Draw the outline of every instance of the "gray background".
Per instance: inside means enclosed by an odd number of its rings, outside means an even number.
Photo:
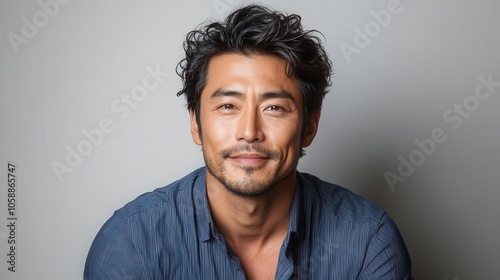
[[[52,4],[50,16],[37,1],[2,1],[0,5],[0,167],[0,253],[0,279],[80,279],[87,251],[96,233],[112,212],[140,194],[178,179],[203,163],[199,148],[191,142],[184,99],[175,97],[181,83],[174,66],[182,56],[182,42],[186,33],[207,18],[221,19],[233,7],[250,2],[238,0],[130,1],[40,1]],[[335,75],[333,90],[326,98],[318,136],[298,168],[347,187],[368,198],[388,211],[400,228],[412,256],[415,279],[496,279],[500,257],[500,169],[500,112],[500,86],[491,87],[492,94],[481,99],[473,96],[482,76],[500,82],[499,27],[499,1],[401,1],[398,6],[396,1],[276,1],[266,1],[271,7],[302,15],[305,29],[319,29],[326,38],[326,44],[334,64]],[[16,273],[7,272],[7,164],[10,160],[17,164],[17,188]],[[68,148],[84,147],[87,138],[82,131],[95,131],[106,118],[114,130],[103,135],[81,160],[58,178],[53,166],[58,163],[67,165]],[[148,74],[147,67],[169,73],[125,116],[113,104],[124,110],[121,95],[130,95]],[[398,166],[411,156],[415,164],[413,173],[391,186],[383,175],[388,172],[401,176]],[[414,142],[431,138],[434,129],[441,129],[444,139],[425,155]],[[389,22],[378,24],[373,14],[386,9],[395,5]],[[348,56],[341,48],[348,44],[357,51]],[[357,30],[367,31],[372,34],[363,42]],[[24,26],[37,21],[36,32]],[[454,110],[465,102],[463,115]]]

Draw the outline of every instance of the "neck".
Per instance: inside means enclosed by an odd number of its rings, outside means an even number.
[[[273,189],[266,193],[257,197],[245,197],[239,196],[229,191],[216,179],[207,172],[207,195],[213,219],[218,229],[225,239],[233,248],[250,243],[263,245],[268,241],[278,238],[284,238],[288,227],[291,207],[293,202],[295,190],[295,172],[279,183]]]

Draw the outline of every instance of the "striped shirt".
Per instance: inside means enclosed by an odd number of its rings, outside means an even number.
[[[88,253],[84,273],[84,279],[246,279],[237,255],[233,252],[215,226],[212,219],[206,193],[206,168],[200,168],[182,179],[167,186],[142,195],[115,212],[98,233]],[[309,174],[297,172],[295,197],[292,205],[288,231],[280,252],[275,279],[410,279],[411,269],[410,258],[403,240],[396,226],[388,214],[363,198],[342,187],[321,180]]]

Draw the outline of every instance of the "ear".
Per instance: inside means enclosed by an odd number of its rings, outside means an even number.
[[[321,115],[321,109],[319,109],[314,112],[310,114],[308,122],[303,136],[302,147],[304,148],[310,146],[314,139],[318,129],[320,117]]]
[[[198,123],[196,119],[196,114],[194,110],[192,109],[189,110],[190,117],[190,121],[191,125],[190,124],[191,129],[191,133],[192,137],[194,143],[198,145],[202,145],[201,135],[200,135],[199,131]]]

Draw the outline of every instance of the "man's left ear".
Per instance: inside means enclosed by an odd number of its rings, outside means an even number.
[[[302,143],[303,148],[310,146],[317,132],[319,124],[319,122],[321,114],[321,109],[319,109],[309,115],[309,118],[305,130]]]

